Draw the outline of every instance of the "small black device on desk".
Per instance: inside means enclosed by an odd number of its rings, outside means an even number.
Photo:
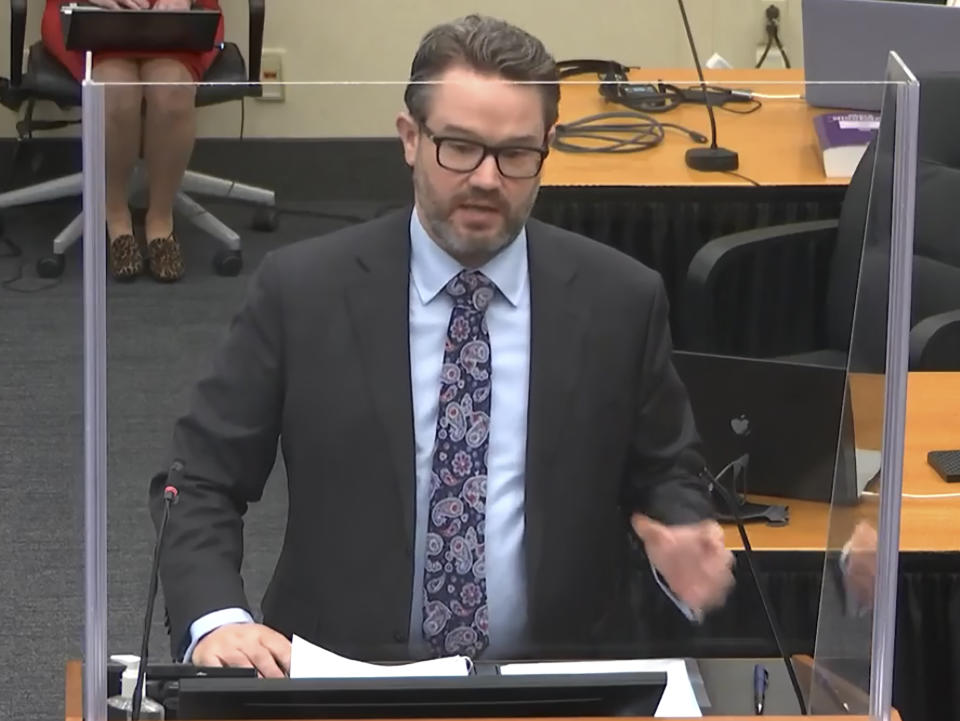
[[[482,674],[450,678],[264,679],[218,678],[185,678],[180,681],[178,719],[232,719],[379,718],[552,717],[653,716],[666,686],[666,672],[637,673],[509,676]]]
[[[156,51],[160,52],[179,51],[205,52],[214,49],[221,15],[219,11],[200,9],[181,11],[153,10],[111,10],[83,3],[71,3],[61,7],[61,18],[66,47],[71,50],[88,51]]]
[[[927,458],[928,464],[933,467],[943,480],[949,482],[960,482],[960,450],[935,450],[929,452]]]

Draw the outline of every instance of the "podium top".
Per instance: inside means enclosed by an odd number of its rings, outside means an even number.
[[[67,50],[83,51],[176,52],[180,51],[205,52],[214,49],[221,15],[218,11],[199,9],[184,11],[148,10],[111,10],[80,3],[72,3],[61,7],[61,19]]]

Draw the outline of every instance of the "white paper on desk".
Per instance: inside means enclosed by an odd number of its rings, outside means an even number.
[[[509,664],[500,667],[500,675],[541,674],[561,674],[667,672],[667,684],[654,717],[676,718],[691,717],[701,717],[702,713],[696,699],[684,659],[638,659],[636,660],[622,660],[575,662],[554,662]]]
[[[390,677],[453,677],[470,675],[471,660],[461,655],[405,664],[390,665],[374,664],[346,658],[311,643],[294,634],[292,641],[290,672],[290,678],[367,678]]]

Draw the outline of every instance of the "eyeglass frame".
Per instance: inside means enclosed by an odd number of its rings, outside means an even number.
[[[417,124],[425,136],[435,144],[436,163],[442,168],[451,172],[465,174],[474,172],[481,166],[488,156],[493,155],[498,172],[505,178],[516,180],[527,180],[535,178],[541,173],[544,163],[549,154],[546,135],[543,144],[539,147],[533,147],[521,145],[490,146],[484,143],[472,139],[455,136],[438,135],[428,127],[424,121],[418,119]],[[444,141],[465,143],[479,147],[483,151],[478,161],[474,167],[466,170],[451,168],[440,162],[440,150]],[[517,176],[504,173],[500,164],[500,153],[508,150],[521,150],[539,153],[540,161],[536,171],[531,175]]]

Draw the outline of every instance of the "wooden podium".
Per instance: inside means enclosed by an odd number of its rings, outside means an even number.
[[[80,661],[72,660],[66,664],[65,687],[65,721],[83,721],[83,711],[82,666]],[[825,721],[867,721],[867,716],[863,715],[819,715],[815,718]],[[718,721],[743,721],[757,717],[750,715],[742,716],[709,716]],[[763,716],[772,721],[788,721],[803,718],[800,716]],[[891,721],[900,721],[897,712],[891,710]],[[799,659],[798,670],[805,665],[804,661],[810,663],[808,659]],[[571,721],[571,719],[548,719],[544,716],[544,721]],[[478,719],[475,721],[508,721],[505,719],[497,720],[489,719]],[[431,719],[429,721],[455,721],[447,720]],[[457,719],[456,721],[468,721],[465,719]]]

